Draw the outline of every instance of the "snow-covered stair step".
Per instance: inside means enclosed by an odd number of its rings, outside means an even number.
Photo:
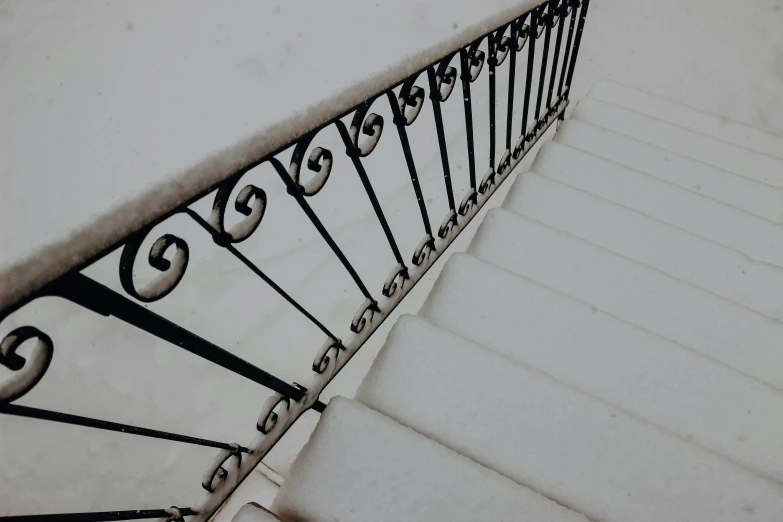
[[[470,521],[587,522],[584,517],[450,450],[434,441],[355,401],[337,397],[331,399],[308,443],[297,457],[273,504],[273,511],[286,520],[305,522],[331,522]],[[765,491],[739,483],[747,489],[747,502],[758,503],[764,513],[772,500]]]
[[[673,342],[618,319],[583,302],[470,256],[457,254],[450,259],[419,314],[430,322],[540,371],[695,443],[725,456],[749,469],[783,484],[783,394],[770,386]],[[783,354],[779,350],[765,353],[757,363],[771,365],[767,372],[779,380]],[[730,355],[741,364],[745,362],[741,346]]]
[[[554,137],[555,141],[601,157],[686,189],[709,197],[763,218],[783,224],[783,190],[718,168],[591,124],[577,120],[569,119],[560,126]]]
[[[502,206],[519,214],[581,238],[596,245],[662,271],[670,275],[776,319],[783,320],[783,269],[767,264],[751,262],[744,254],[621,206],[554,180],[531,172],[518,176]]]
[[[531,168],[533,172],[548,177],[681,228],[689,232],[744,253],[752,259],[783,267],[783,225],[765,220],[736,208],[680,188],[615,163],[556,142],[548,142],[539,152]]]
[[[658,97],[642,91],[607,80],[595,82],[588,95],[591,98],[623,107],[711,137],[783,159],[783,139],[771,133],[740,123],[736,122]]]
[[[587,98],[579,102],[571,117],[580,120],[624,134],[670,151],[678,153],[755,180],[779,187],[783,187],[783,159],[757,152],[692,131],[630,110],[593,99]]]
[[[771,521],[783,514],[783,487],[746,470],[713,453],[703,449],[545,375],[420,320],[406,317],[399,321],[357,393],[358,400],[470,458],[598,522],[650,522],[673,521],[704,522]],[[343,442],[344,454],[351,455],[353,438]],[[440,480],[449,480],[449,470],[439,470]],[[526,342],[524,330],[516,330],[521,342]],[[398,455],[409,461],[417,455]],[[470,301],[463,301],[464,308],[471,308]]]
[[[470,246],[469,252],[484,260],[585,302],[620,319],[655,333],[753,376],[783,390],[783,366],[765,367],[769,362],[783,360],[783,323],[756,312],[646,266],[596,246],[579,238],[510,212],[497,213],[486,217]]]
[[[230,522],[280,522],[279,518],[261,506],[255,503],[248,503],[238,510]]]

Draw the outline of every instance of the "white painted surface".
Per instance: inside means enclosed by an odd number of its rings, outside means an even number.
[[[619,106],[702,134],[752,150],[783,159],[783,139],[771,133],[718,116],[694,109],[685,105],[654,96],[646,92],[611,81],[599,81],[592,86],[588,94],[590,98]]]
[[[781,414],[781,392],[684,347],[619,319],[583,302],[470,256],[461,255],[452,259],[419,315],[428,321],[505,356],[527,365],[630,413],[767,476],[783,482],[783,458],[777,457],[783,425]]]
[[[393,332],[357,394],[359,400],[447,446],[593,519],[606,522],[717,521],[756,520],[765,522],[783,512],[783,488],[687,442],[525,366],[491,352],[453,334],[413,318],[403,318]],[[433,295],[452,281],[447,267]],[[471,307],[468,294],[460,305]],[[516,304],[514,299],[505,302],[510,308]]]
[[[505,208],[653,268],[778,320],[783,320],[783,269],[768,264],[753,262],[741,253],[639,213],[554,180],[530,172],[519,176],[504,203]]]
[[[752,259],[783,267],[783,226],[766,220],[703,196],[667,183],[609,161],[558,143],[548,143],[537,156],[531,170],[537,173],[614,202],[744,253]]]
[[[494,472],[444,447],[364,405],[336,396],[330,402],[311,438],[294,463],[292,473],[282,487],[274,505],[274,510],[284,519],[305,521],[378,522],[409,520],[446,521],[520,521],[585,522],[583,517]]]
[[[561,125],[554,141],[606,159],[654,177],[693,192],[698,193],[774,222],[783,223],[783,189],[758,182],[646,143],[572,118]]]
[[[651,117],[613,105],[589,98],[581,101],[571,116],[577,119],[624,134],[660,147],[735,173],[739,175],[778,187],[783,187],[783,159],[759,153],[679,127]]]
[[[520,216],[515,230],[502,242],[481,242],[471,245],[470,252],[480,258],[581,300],[621,319],[651,331],[749,374],[783,390],[783,379],[778,366],[768,366],[783,357],[780,342],[783,337],[783,323],[743,307],[650,268],[595,246],[583,240]]]

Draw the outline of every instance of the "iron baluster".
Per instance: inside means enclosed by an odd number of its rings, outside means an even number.
[[[557,72],[563,32],[564,27],[562,21],[565,14],[565,0],[563,0],[563,5],[556,5],[550,17],[550,27],[557,24],[557,32],[553,59],[553,63],[550,75],[546,105],[548,108],[552,106],[551,104],[554,90],[555,82]]]
[[[280,176],[286,184],[290,195],[292,195],[323,238],[346,269],[363,295],[369,299],[373,299],[360,277],[326,229],[305,199],[305,195],[295,183],[289,177],[281,163],[276,158],[271,158],[270,160]]]
[[[415,194],[420,211],[425,232],[428,236],[432,236],[432,232],[427,210],[420,184],[407,133],[406,126],[412,124],[416,117],[408,120],[400,107],[400,104],[407,105],[409,99],[417,99],[416,103],[418,104],[419,108],[415,114],[418,116],[424,96],[420,88],[418,98],[411,92],[412,82],[406,93],[404,85],[398,101],[391,90],[386,92],[392,111],[395,125],[397,129],[404,155]]]
[[[261,279],[318,328],[337,343],[341,343],[340,339],[335,335],[310,313],[245,256],[227,239],[225,234],[221,234],[213,229],[208,222],[191,209],[186,209],[186,213],[199,225],[212,235],[213,240],[216,244],[229,252]]]
[[[101,315],[115,317],[157,337],[270,389],[298,401],[304,396],[304,391],[274,376],[229,352],[136,303],[88,277],[80,273],[72,273],[62,277],[46,287],[49,294],[61,297]]]
[[[490,133],[489,140],[489,170],[487,175],[494,177],[495,169],[496,128],[496,113],[495,109],[496,99],[496,68],[497,64],[495,36],[491,34],[488,39],[488,49],[489,55],[488,62],[489,76],[488,80],[489,90],[489,129]],[[501,30],[501,38],[502,36],[502,28]]]
[[[392,233],[368,176],[360,158],[365,155],[361,153],[360,148],[351,141],[351,137],[347,128],[339,119],[336,123],[337,127],[346,147],[347,154],[351,159],[354,166],[370,201],[377,218],[382,227],[394,256],[397,263],[404,266],[404,262]]]
[[[164,519],[168,522],[183,522],[183,517],[197,515],[196,511],[190,508],[170,508],[166,509],[149,509],[122,511],[91,512],[83,513],[57,514],[12,516],[0,517],[3,522],[101,522],[152,519]]]
[[[226,443],[168,432],[130,425],[53,411],[12,404],[0,404],[0,413],[61,423],[142,436],[228,450],[236,450],[242,452],[249,452],[247,448],[240,446],[233,447],[231,443]]]
[[[440,104],[447,100],[454,88],[456,81],[456,71],[447,64],[455,54],[451,54],[438,65],[437,72],[434,65],[427,69],[430,91],[430,97],[434,114],[441,160],[449,207],[449,212],[439,228],[438,236],[443,239],[453,227],[457,215],[453,191],[448,157],[448,153],[443,124],[442,114]]]
[[[570,62],[567,79],[566,80],[566,88],[569,89],[572,81],[574,70],[579,49],[589,4],[589,0],[581,0],[581,7],[578,24],[576,32],[572,54],[570,58]]]
[[[534,62],[535,60],[536,29],[538,22],[538,15],[537,10],[533,9],[530,14],[530,23],[526,26],[528,45],[528,53],[527,70],[525,87],[522,130],[522,134],[526,137],[523,141],[529,141],[528,136],[533,137],[528,125],[528,119],[533,77]]]
[[[471,61],[476,54],[471,53],[469,58],[469,51],[464,48],[460,50],[461,75],[460,76],[463,92],[463,100],[465,120],[466,138],[466,142],[468,155],[469,175],[469,181],[472,191],[476,192],[476,176],[472,109],[470,88],[470,84],[472,80],[470,70],[472,65]]]
[[[511,29],[511,41],[512,43],[510,52],[509,75],[507,106],[505,149],[504,156],[507,162],[511,147],[512,125],[514,98],[515,76],[516,72],[517,34],[518,29],[517,24],[512,24]]]
[[[576,22],[576,18],[579,4],[579,0],[566,0],[567,12],[570,12],[569,27],[566,43],[563,61],[563,66],[558,85],[558,96],[562,95],[565,77],[568,73],[570,63],[569,58],[572,46],[572,41]]]
[[[544,45],[542,53],[542,63],[540,72],[536,102],[535,118],[538,122],[540,115],[540,111],[543,99],[543,94],[549,53],[551,29],[548,21],[552,14],[552,7],[556,0],[549,0],[547,7],[547,13],[543,14],[544,5],[540,7],[541,13],[538,22],[538,27],[544,26]],[[540,37],[540,30],[535,30],[535,38]]]

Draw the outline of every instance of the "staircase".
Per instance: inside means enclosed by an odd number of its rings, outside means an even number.
[[[783,139],[606,81],[597,85],[539,153],[530,171],[518,176],[502,208],[489,212],[466,254],[454,256],[445,267],[420,313],[399,319],[354,399],[333,398],[275,501],[274,511],[285,520],[522,520],[622,522],[780,520],[783,515],[783,214]],[[254,507],[243,520],[262,520],[267,514]]]

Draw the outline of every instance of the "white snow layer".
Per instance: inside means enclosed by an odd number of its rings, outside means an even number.
[[[762,474],[780,480],[783,475],[783,458],[773,457],[783,426],[781,393],[762,383],[668,340],[646,331],[528,279],[517,276],[470,256],[459,256],[450,261],[420,315],[435,324],[527,365],[616,406],[623,410],[724,455]]]
[[[741,209],[774,222],[783,223],[783,189],[761,183],[686,157],[575,119],[569,119],[559,127],[553,141],[593,154],[675,185]]]
[[[329,403],[309,441],[294,463],[291,475],[284,483],[274,503],[274,511],[284,519],[314,522],[348,522],[421,520],[432,521],[521,521],[584,522],[585,518],[405,427],[391,419],[356,402],[335,396]]]
[[[610,81],[599,81],[592,86],[588,95],[590,98],[626,108],[694,131],[727,142],[749,149],[783,159],[783,138],[762,130],[694,109],[683,104],[671,102],[636,89]]]
[[[358,392],[356,398],[413,429],[592,519],[607,522],[658,522],[665,520],[728,522],[743,520],[770,521],[783,512],[783,489],[778,485],[609,405],[538,372],[420,320],[407,317],[398,322]],[[433,295],[459,280],[442,277]],[[469,293],[459,303],[465,308],[475,308]],[[509,310],[517,306],[516,299],[499,298]],[[520,343],[527,343],[523,330],[516,329]],[[435,482],[450,478],[448,472]]]
[[[580,101],[571,116],[575,118],[646,142],[672,152],[678,153],[751,179],[758,180],[777,187],[783,187],[783,159],[757,152],[689,130],[643,114],[590,98]]]
[[[769,221],[704,196],[662,181],[596,156],[556,142],[550,142],[543,147],[533,164],[531,171],[616,203],[746,254],[752,259],[783,267],[783,226]]]
[[[551,179],[529,172],[517,179],[503,205],[519,214],[580,238],[606,249],[662,271],[667,274],[776,319],[783,320],[783,269],[769,264],[753,262],[744,254],[626,208]]]
[[[260,505],[252,503],[248,503],[240,508],[232,519],[232,522],[278,522],[280,519]]]
[[[594,361],[587,363],[592,371],[582,366],[583,380],[591,381],[591,386],[583,389],[678,434],[734,459],[783,483],[783,461],[769,455],[780,452],[783,426],[783,396],[780,392],[753,379],[700,356],[682,346],[646,332],[638,331],[602,317],[590,320],[592,312],[586,302],[580,308],[570,303],[564,309],[577,311],[575,315],[563,314],[561,320],[577,322],[588,320],[597,328],[603,327],[616,332],[609,346],[588,349],[578,343],[561,343],[555,351],[565,350],[572,357],[595,357]],[[499,210],[487,215],[471,247],[471,251],[485,258],[490,257],[494,242],[511,243],[513,249],[518,249],[522,239],[531,236],[526,229],[530,223],[511,212]],[[536,350],[518,350],[528,355],[523,360],[537,368]],[[747,410],[756,410],[762,403],[768,407],[763,414],[748,419]],[[562,369],[547,367],[545,371],[559,377]],[[584,332],[585,344],[596,333],[589,329]],[[538,244],[532,242],[523,249],[528,255]],[[566,330],[580,331],[581,327],[568,324]],[[669,257],[680,257],[676,250],[667,250]],[[612,359],[616,357],[627,359],[620,366]],[[612,283],[604,277],[597,279],[608,286]],[[542,198],[545,194],[530,187],[533,192]],[[577,350],[584,351],[584,355],[574,355]],[[613,388],[621,382],[627,387]],[[591,278],[591,273],[585,271],[584,277]]]
[[[517,229],[507,227],[511,233],[502,242],[474,241],[469,252],[489,262],[583,301],[601,310],[660,335],[747,373],[783,390],[783,379],[778,366],[769,366],[783,357],[783,351],[777,348],[783,336],[783,323],[743,307],[650,268],[595,246],[583,240],[520,216]]]
[[[0,35],[0,77],[4,77],[0,106],[0,163],[2,227],[0,267],[0,306],[53,278],[245,166],[396,83],[457,48],[531,9],[544,0],[493,0],[436,6],[413,0],[392,3],[360,1],[285,3],[183,1],[126,3],[88,0],[80,2],[20,2],[4,4]]]

